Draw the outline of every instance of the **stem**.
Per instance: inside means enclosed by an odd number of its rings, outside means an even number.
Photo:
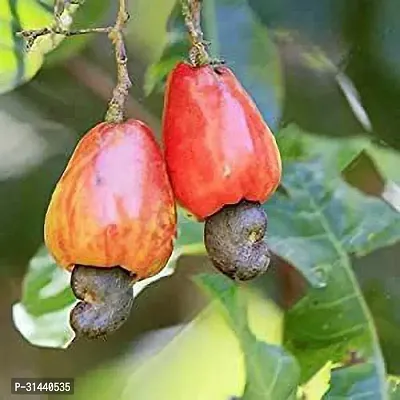
[[[206,48],[206,43],[204,42],[202,29],[201,28],[201,12],[202,0],[181,0],[182,6],[182,12],[185,19],[185,24],[187,28],[192,47],[191,47],[189,55],[190,62],[195,66],[207,65],[210,61],[210,57]]]
[[[203,39],[203,34],[201,28],[201,16],[202,0],[192,0],[191,7],[192,7],[193,23],[195,29],[201,40]]]
[[[52,34],[56,34],[66,36],[68,37],[73,36],[92,33],[110,33],[112,27],[105,27],[93,28],[74,30],[70,30],[54,27],[45,27],[40,29],[34,30],[25,30],[17,33],[17,36],[23,37],[26,41],[26,45],[28,50],[32,47],[36,39],[41,36]]]
[[[75,30],[71,30],[60,28],[58,21],[59,16],[64,12],[66,6],[70,4],[80,4],[85,0],[56,0],[54,8],[54,17],[55,19],[54,26],[33,30],[25,30],[17,33],[24,38],[25,38],[28,50],[30,49],[38,37],[53,34],[58,34],[66,36],[71,36],[92,33],[107,33],[114,47],[115,56],[117,67],[117,84],[113,91],[112,97],[109,103],[105,118],[105,121],[113,123],[121,123],[125,118],[124,112],[130,88],[132,84],[130,80],[127,65],[128,60],[123,35],[123,30],[129,18],[127,7],[127,0],[119,0],[119,9],[114,26],[108,27],[92,28]]]
[[[116,22],[113,28],[109,34],[110,39],[114,45],[117,68],[117,84],[113,92],[112,100],[109,103],[107,112],[105,118],[106,122],[121,123],[124,119],[124,113],[125,105],[129,92],[129,90],[132,85],[129,76],[127,65],[128,60],[122,31],[129,18],[129,15],[127,11],[127,0],[119,0],[119,9]]]

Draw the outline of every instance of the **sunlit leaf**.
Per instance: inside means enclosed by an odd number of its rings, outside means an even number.
[[[400,398],[400,378],[397,376],[389,376],[388,380],[389,390],[388,392],[390,400],[399,400]]]
[[[76,301],[70,288],[69,283],[70,278],[68,273],[57,266],[54,261],[45,248],[41,248],[34,258],[32,259],[26,276],[24,282],[21,302],[13,305],[13,318],[15,326],[19,330],[26,340],[35,345],[45,347],[59,347],[64,348],[68,346],[75,335],[69,325],[69,313]]]
[[[243,393],[246,381],[243,352],[239,341],[219,300],[213,302],[186,326],[176,331],[176,335],[161,349],[144,358],[140,356],[127,357],[115,365],[103,366],[80,381],[78,391],[75,395],[78,400],[82,400],[92,393],[94,385],[102,389],[95,396],[100,400],[111,400],[117,396],[120,400],[130,399],[134,396],[142,400],[151,400],[161,398],[168,400],[204,399],[223,400],[240,397]],[[252,332],[258,340],[268,342],[267,348],[271,351],[270,357],[276,356],[278,360],[282,360],[279,348],[275,346],[281,342],[282,313],[272,302],[256,293],[247,291],[243,295],[248,305],[248,315]],[[276,386],[274,393],[287,390],[283,385],[296,377],[285,377]],[[280,365],[271,365],[272,370],[278,371],[284,364]],[[149,376],[154,383],[149,385]],[[256,362],[254,368],[261,366]],[[146,342],[151,347],[152,342]]]
[[[61,41],[63,37],[60,35],[47,35],[38,38],[29,52],[26,52],[25,40],[21,37],[17,36],[17,33],[24,30],[38,29],[51,26],[53,22],[52,2],[48,1],[30,0],[26,0],[19,2],[12,0],[5,0],[0,3],[0,94],[6,92],[31,79],[38,71],[44,60],[44,55],[56,47]],[[77,10],[77,5],[69,5],[60,18],[61,28],[66,29],[72,24],[72,15]]]
[[[247,305],[240,287],[227,278],[222,276],[203,275],[197,278],[201,284],[212,296],[221,302],[227,314],[229,322],[239,339],[244,356],[246,372],[246,383],[243,395],[240,397],[244,400],[260,400],[268,398],[275,399],[296,399],[299,374],[299,369],[296,360],[282,348],[257,339],[250,330],[247,318]]]
[[[331,362],[327,362],[316,374],[299,389],[298,393],[298,397],[307,399],[308,400],[321,400],[326,392],[329,390],[330,385],[332,364]]]

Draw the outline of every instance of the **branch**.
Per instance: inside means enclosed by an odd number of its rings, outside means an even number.
[[[56,27],[44,27],[44,28],[33,30],[25,30],[17,33],[17,37],[18,36],[25,38],[27,50],[31,49],[35,41],[38,37],[53,34],[63,35],[68,37],[73,36],[92,33],[110,33],[113,27],[105,27],[93,28],[74,30],[69,30]]]
[[[128,96],[130,87],[132,86],[129,76],[127,65],[128,60],[123,35],[123,30],[129,18],[127,10],[127,0],[119,0],[119,9],[114,26],[106,27],[71,30],[60,28],[59,19],[61,15],[69,4],[80,4],[85,0],[56,0],[54,7],[54,26],[33,30],[25,30],[17,33],[18,36],[22,36],[26,41],[28,51],[32,47],[36,39],[39,37],[51,34],[57,34],[67,36],[72,36],[91,33],[107,33],[114,47],[115,56],[117,67],[117,84],[113,91],[112,97],[108,105],[108,109],[105,118],[106,122],[118,123],[122,122],[125,118],[124,114],[125,106]]]

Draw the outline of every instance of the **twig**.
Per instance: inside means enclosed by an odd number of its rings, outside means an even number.
[[[98,28],[74,30],[65,29],[61,21],[61,18],[64,12],[68,12],[70,6],[83,4],[84,0],[54,0],[53,14],[54,18],[52,23],[50,27],[45,27],[40,29],[30,30],[26,30],[19,32],[17,32],[17,36],[23,37],[25,39],[26,47],[28,51],[32,48],[36,39],[42,36],[48,35],[52,35],[56,34],[66,36],[71,36],[90,33],[108,33],[111,28]]]
[[[59,18],[69,4],[80,4],[85,0],[56,0],[54,8],[54,26],[33,30],[25,30],[17,33],[26,40],[28,50],[32,47],[36,39],[39,37],[51,34],[57,34],[67,36],[72,36],[91,33],[107,33],[114,47],[116,63],[117,63],[117,84],[113,91],[112,97],[109,103],[105,118],[106,122],[121,123],[124,119],[124,111],[130,88],[132,84],[130,80],[127,65],[127,54],[124,41],[123,30],[129,18],[127,10],[127,0],[119,0],[119,9],[114,26],[73,30],[64,29],[59,26]]]
[[[17,36],[23,37],[26,42],[26,46],[28,50],[32,47],[35,41],[38,37],[47,35],[52,34],[56,34],[66,36],[68,37],[73,36],[92,33],[110,33],[113,27],[105,27],[93,28],[74,30],[70,30],[54,27],[45,27],[40,29],[34,30],[25,30],[17,33]]]
[[[202,0],[192,0],[192,6],[193,24],[195,29],[201,40],[203,39],[203,33],[201,27],[201,16]]]
[[[187,28],[192,47],[190,51],[189,58],[191,62],[194,66],[199,66],[207,64],[210,62],[210,57],[206,48],[207,44],[203,39],[203,33],[201,27],[201,10],[202,0],[181,0],[182,8],[182,12],[185,19],[185,24]]]

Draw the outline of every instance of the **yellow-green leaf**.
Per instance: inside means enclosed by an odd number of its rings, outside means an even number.
[[[219,301],[214,301],[190,323],[180,330],[175,337],[159,351],[145,357],[133,356],[124,361],[111,366],[103,366],[78,383],[75,398],[81,400],[94,396],[98,400],[130,399],[151,400],[157,399],[170,400],[204,399],[225,400],[242,395],[246,382],[245,364],[244,355],[238,338],[228,321]],[[247,293],[250,326],[257,339],[265,341],[269,344],[279,344],[282,340],[282,327],[283,319],[281,311],[271,302],[254,293]]]
[[[53,19],[52,7],[46,2],[38,0],[3,0],[0,5],[0,94],[4,93],[31,79],[39,71],[44,59],[44,55],[56,47],[62,40],[64,36],[58,35],[48,35],[38,38],[29,52],[26,53],[24,39],[16,34],[22,30],[39,29],[45,27],[51,26]],[[78,6],[72,5],[67,7],[60,19],[62,28],[67,29],[72,22],[72,15]]]

